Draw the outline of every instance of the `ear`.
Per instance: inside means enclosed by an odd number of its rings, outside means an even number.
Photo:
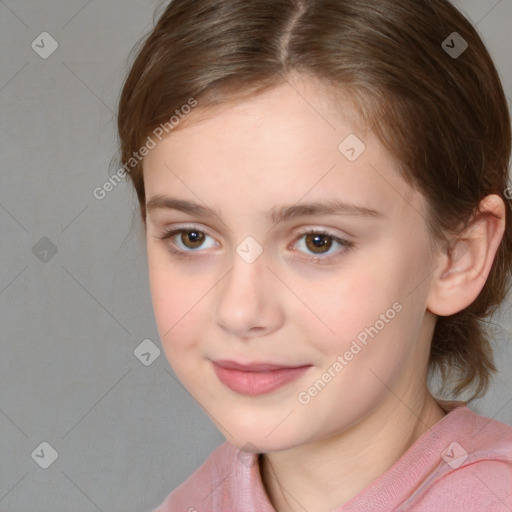
[[[463,310],[476,300],[487,279],[505,230],[505,205],[501,197],[494,194],[486,197],[480,202],[478,210],[473,216],[468,225],[462,232],[452,238],[447,246],[439,252],[438,265],[432,281],[427,301],[427,309],[438,316],[448,316]]]

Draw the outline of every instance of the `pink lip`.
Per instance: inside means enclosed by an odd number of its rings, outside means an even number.
[[[268,393],[291,382],[303,374],[312,365],[292,366],[286,366],[278,364],[268,363],[260,363],[242,364],[231,361],[221,360],[212,362],[217,376],[222,383],[232,390],[239,393],[253,396]]]

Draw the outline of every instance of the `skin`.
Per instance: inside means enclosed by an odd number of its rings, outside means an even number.
[[[490,196],[474,228],[458,245],[456,262],[427,236],[425,199],[398,175],[396,163],[371,132],[358,128],[348,109],[341,114],[328,90],[312,78],[298,77],[258,96],[222,106],[186,123],[157,145],[144,160],[144,180],[147,203],[158,194],[193,201],[218,211],[218,215],[202,216],[159,207],[148,211],[146,228],[150,287],[156,321],[164,351],[175,373],[229,441],[242,449],[266,454],[259,460],[262,479],[272,504],[279,512],[301,510],[333,510],[352,498],[385,472],[417,439],[446,415],[427,389],[426,374],[430,344],[437,314],[456,312],[472,302],[483,286],[504,229],[504,205],[497,196]],[[312,366],[296,380],[272,392],[255,397],[234,392],[221,383],[213,370],[212,359],[228,359],[240,362],[266,362]],[[335,198],[379,211],[381,216],[328,215],[295,217],[276,224],[264,216],[267,210],[299,202],[320,201]],[[323,375],[361,332],[372,325],[397,302],[403,307],[307,405],[296,398]],[[324,264],[307,259],[311,256],[324,257],[301,232],[312,227],[355,244],[350,250],[327,237],[333,244],[325,252],[334,257]],[[353,132],[365,143],[366,150],[352,163],[337,148]],[[264,251],[253,263],[247,263],[235,250],[250,235]],[[161,240],[165,230],[195,228],[207,235],[198,249],[185,235]],[[171,246],[190,255],[186,258],[170,253]]]

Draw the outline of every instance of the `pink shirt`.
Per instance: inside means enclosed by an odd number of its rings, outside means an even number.
[[[388,511],[441,512],[512,512],[512,427],[497,421],[476,414],[462,402],[439,402],[449,413],[412,445],[390,468],[365,489],[334,512],[384,512]],[[154,512],[275,512],[265,492],[261,479],[257,459],[258,455],[242,452],[226,441],[214,451],[198,470],[170,494]]]

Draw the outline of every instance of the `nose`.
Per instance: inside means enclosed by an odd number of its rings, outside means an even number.
[[[284,319],[284,310],[280,300],[279,281],[268,266],[263,254],[250,264],[237,254],[234,254],[232,267],[219,284],[217,288],[216,306],[215,310],[216,322],[226,333],[242,338],[249,338],[263,336],[271,333],[280,328]]]

